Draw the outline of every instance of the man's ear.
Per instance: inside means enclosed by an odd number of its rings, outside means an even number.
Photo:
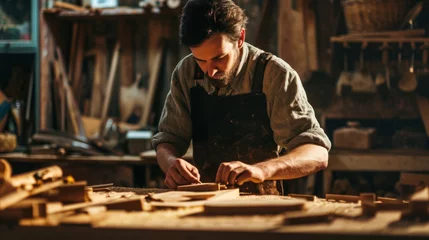
[[[246,30],[243,28],[240,33],[240,37],[238,41],[238,46],[240,49],[243,45],[245,41]]]

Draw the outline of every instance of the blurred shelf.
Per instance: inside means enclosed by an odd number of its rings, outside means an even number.
[[[75,155],[63,156],[48,154],[31,154],[19,153],[15,152],[13,153],[8,153],[0,154],[0,158],[4,159],[11,162],[32,163],[51,163],[53,164],[61,162],[87,163],[102,164],[116,164],[139,165],[147,165],[156,164],[156,161],[154,162],[150,160],[146,161],[139,156],[133,156],[129,155],[121,156],[113,156],[109,155],[103,156],[87,156]]]
[[[429,171],[429,150],[419,149],[377,149],[360,151],[356,150],[350,150],[332,149],[329,154],[329,163],[327,171]]]
[[[384,32],[366,33],[354,34],[350,34],[331,37],[331,42],[338,43],[358,42],[375,43],[422,43],[429,42],[429,38],[425,36],[425,29],[415,29],[413,30],[394,31]]]
[[[159,12],[154,12],[150,9],[139,8],[123,7],[119,7],[117,8],[95,9],[88,10],[81,12],[77,11],[63,10],[55,8],[43,9],[44,16],[50,17],[54,17],[66,20],[81,20],[102,19],[123,18],[132,17],[130,18],[139,17],[156,17],[175,16],[179,16],[180,12],[179,9],[161,8]]]

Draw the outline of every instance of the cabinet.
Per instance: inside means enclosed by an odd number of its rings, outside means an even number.
[[[30,131],[38,125],[38,115],[36,114],[39,104],[34,100],[38,99],[38,94],[39,72],[38,30],[39,18],[39,8],[40,4],[39,0],[2,0],[0,3],[0,62],[2,63],[0,67],[0,73],[3,79],[1,81],[7,81],[11,93],[9,97],[21,103],[21,111],[19,117],[18,133],[21,144],[25,144]]]

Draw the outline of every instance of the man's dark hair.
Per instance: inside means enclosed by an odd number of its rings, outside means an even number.
[[[231,41],[237,41],[240,36],[241,29],[245,27],[248,19],[243,10],[231,0],[189,0],[184,6],[180,24],[180,41],[183,45],[191,47],[197,46],[216,33],[222,33],[227,35]]]

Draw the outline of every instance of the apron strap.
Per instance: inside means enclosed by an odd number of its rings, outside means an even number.
[[[272,53],[264,52],[259,55],[259,56],[257,60],[255,68],[253,77],[252,92],[255,93],[262,93],[263,85],[263,81],[265,69],[268,62],[272,57]]]

